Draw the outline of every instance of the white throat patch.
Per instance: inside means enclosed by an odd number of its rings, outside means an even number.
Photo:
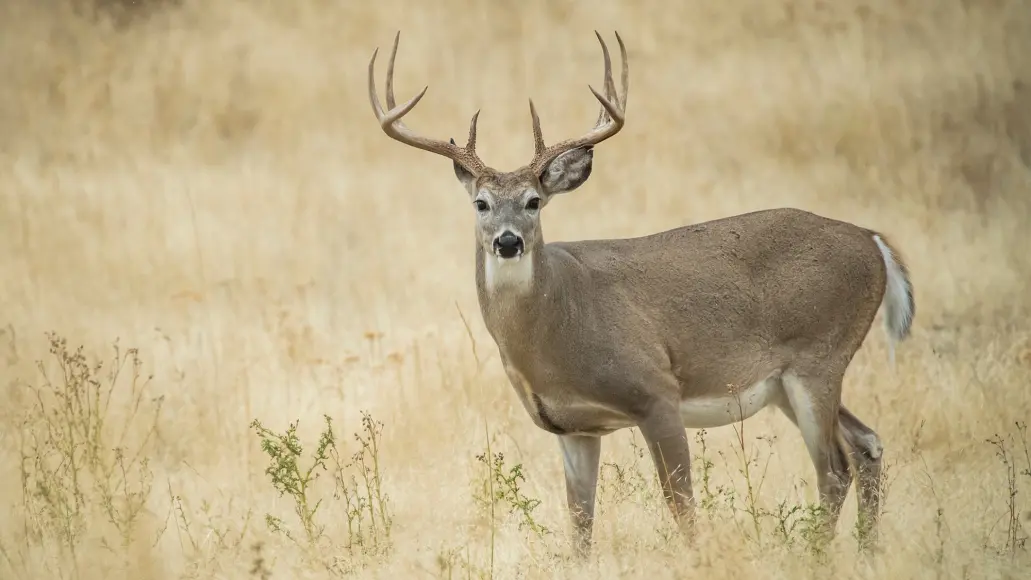
[[[516,291],[521,293],[529,291],[532,283],[533,273],[533,257],[531,252],[527,252],[517,258],[503,259],[491,253],[485,252],[484,257],[485,261],[484,268],[485,282],[488,293],[500,290]]]

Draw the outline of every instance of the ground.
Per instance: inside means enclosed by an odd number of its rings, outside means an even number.
[[[10,578],[230,578],[417,577],[576,578],[1013,578],[1031,565],[1031,439],[1023,426],[1031,415],[1031,252],[1031,10],[1026,2],[771,1],[481,2],[182,1],[137,3],[10,0],[0,7],[0,394],[0,572]],[[401,100],[431,86],[407,124],[430,136],[464,138],[469,117],[480,108],[479,153],[495,168],[512,169],[527,162],[533,150],[527,98],[534,97],[548,142],[580,134],[594,122],[602,63],[593,31],[622,34],[630,56],[630,93],[625,130],[596,150],[593,175],[583,188],[550,204],[542,216],[549,241],[630,236],[763,208],[794,206],[884,232],[910,265],[917,306],[914,328],[891,366],[879,320],[845,377],[844,401],[884,440],[888,490],[879,549],[858,553],[854,494],[829,547],[813,541],[815,478],[801,436],[773,409],[737,426],[690,433],[701,518],[693,547],[675,534],[635,430],[607,436],[594,554],[583,566],[570,561],[559,445],[526,416],[504,374],[475,302],[473,210],[447,160],[390,141],[375,122],[367,97],[367,60],[401,31],[396,88]]]

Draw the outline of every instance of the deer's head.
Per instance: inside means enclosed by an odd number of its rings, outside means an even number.
[[[533,101],[529,103],[536,151],[529,164],[510,172],[500,172],[485,165],[475,152],[478,111],[471,119],[467,143],[460,148],[453,139],[447,141],[425,138],[411,131],[401,120],[424,97],[428,86],[410,100],[398,106],[393,95],[393,72],[400,33],[396,36],[387,71],[386,98],[387,112],[380,104],[375,85],[374,69],[378,48],[369,63],[369,96],[375,114],[384,132],[394,139],[411,146],[447,157],[453,161],[454,172],[469,194],[477,220],[478,241],[486,252],[503,261],[517,260],[540,243],[540,212],[553,196],[575,190],[587,180],[592,171],[593,147],[616,133],[623,127],[628,85],[628,66],[625,46],[617,32],[622,61],[622,95],[617,96],[608,49],[600,35],[596,32],[603,51],[605,96],[589,86],[602,107],[595,127],[582,137],[563,141],[549,147],[544,144],[540,123]]]

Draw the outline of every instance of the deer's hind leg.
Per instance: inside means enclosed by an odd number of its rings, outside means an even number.
[[[778,405],[785,414],[799,429],[816,471],[821,506],[825,510],[824,533],[826,540],[834,536],[838,517],[852,481],[852,472],[849,461],[848,450],[839,434],[839,400],[843,374],[802,374],[795,371],[788,371],[781,378],[785,396]]]
[[[851,449],[854,467],[857,473],[857,480],[859,511],[859,537],[862,542],[869,544],[876,543],[882,490],[882,463],[883,447],[877,434],[841,404],[838,413],[839,428],[843,439]]]

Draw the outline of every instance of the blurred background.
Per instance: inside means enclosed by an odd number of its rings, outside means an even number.
[[[472,210],[446,159],[403,146],[383,135],[368,104],[367,65],[374,49],[382,50],[376,79],[383,95],[387,50],[400,29],[395,88],[399,101],[430,87],[406,123],[425,136],[464,139],[471,114],[481,108],[478,150],[488,165],[507,171],[528,162],[533,150],[527,98],[535,99],[548,143],[580,134],[594,124],[602,65],[595,28],[610,42],[618,29],[629,51],[630,85],[626,127],[597,149],[592,177],[583,188],[549,206],[542,220],[548,241],[634,236],[762,208],[793,206],[881,231],[900,249],[912,272],[917,305],[914,334],[890,369],[878,324],[846,379],[845,401],[881,434],[897,472],[885,526],[891,548],[865,567],[856,565],[847,512],[830,560],[848,577],[920,576],[934,565],[939,577],[1007,577],[1031,504],[1009,503],[1007,490],[1031,488],[1031,458],[1024,476],[1018,422],[1031,415],[1028,279],[1031,260],[1031,7],[1027,2],[950,0],[600,1],[199,1],[4,0],[0,5],[0,291],[0,457],[3,469],[0,568],[13,577],[94,577],[122,570],[134,577],[244,577],[261,557],[273,575],[316,577],[343,573],[265,524],[265,513],[298,525],[291,494],[278,495],[252,419],[279,433],[299,418],[301,440],[314,447],[326,413],[348,446],[365,410],[383,424],[380,468],[394,513],[388,551],[356,557],[347,572],[367,576],[457,574],[534,577],[561,575],[678,577],[695,571],[757,578],[822,576],[811,561],[786,548],[772,553],[746,510],[715,524],[690,554],[664,532],[669,514],[652,494],[600,509],[597,556],[587,571],[564,567],[565,504],[560,462],[553,437],[533,427],[508,385],[475,301]],[[117,446],[148,460],[145,477],[118,476],[114,468],[89,475],[96,497],[68,490],[59,441],[46,417],[83,378],[44,334],[53,331],[89,360],[111,358],[112,345],[138,348],[146,388],[112,377],[109,402],[78,418],[92,426],[103,407],[107,427],[90,428],[112,467]],[[769,510],[786,501],[816,501],[811,468],[798,434],[772,410],[748,422],[749,436],[779,434],[761,453],[770,475],[757,500]],[[533,513],[556,532],[531,535],[503,512],[486,517],[474,491],[491,467],[475,457],[490,443],[523,469],[525,494],[542,501]],[[739,499],[748,487],[733,462],[736,432],[729,427],[711,433],[717,479]],[[349,542],[347,509],[334,502],[330,481],[320,550],[335,555]],[[603,460],[625,467],[636,457],[630,432],[607,437]],[[121,484],[121,506],[140,504],[130,527],[104,507]],[[1011,463],[1000,463],[986,438],[1013,435]],[[138,419],[149,403],[156,419]]]

